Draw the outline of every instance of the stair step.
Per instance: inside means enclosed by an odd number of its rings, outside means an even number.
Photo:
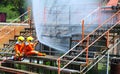
[[[90,47],[102,48],[106,48],[106,46],[97,45],[93,45]],[[83,45],[79,45],[76,47],[86,47],[86,45],[85,45],[81,44]]]
[[[4,49],[5,48],[9,46],[9,44],[3,44]]]
[[[25,36],[30,33],[28,32],[22,31],[21,30],[20,35]]]
[[[51,61],[49,60],[56,62],[59,57],[57,56],[52,56],[49,55],[45,56],[30,56],[26,58],[33,59],[37,59],[42,60]],[[84,62],[80,61],[74,61],[70,64],[80,65],[81,64],[85,64],[87,62],[82,61]],[[69,62],[71,60],[61,59],[61,62]]]
[[[110,30],[110,33],[119,33],[120,31],[120,30]]]
[[[51,66],[39,64],[26,62],[21,61],[17,61],[7,60],[4,62],[9,63],[20,64],[27,65],[38,68],[43,68],[49,70],[56,71],[57,72],[58,71],[58,67]],[[71,69],[65,69],[67,68],[64,69],[60,72],[69,73],[80,73],[80,71]]]
[[[14,49],[12,49],[2,48],[2,51],[1,49],[0,54],[5,54],[6,55],[13,54]]]
[[[14,40],[10,39],[9,42],[9,44],[14,44],[18,41],[16,40]]]
[[[27,32],[24,31],[20,31],[20,34],[25,33]]]
[[[81,39],[82,35],[83,34],[75,34],[71,36],[74,37],[80,37]],[[95,35],[91,34],[90,37],[97,36],[101,36],[98,34],[93,34]],[[88,35],[86,32],[84,35],[84,37]]]
[[[37,50],[44,53],[48,53],[49,55],[49,53],[53,54],[57,54],[56,55],[60,53],[62,53],[54,50],[49,51],[51,50]]]
[[[104,37],[98,40],[100,42],[105,42],[106,38]],[[76,42],[80,42],[82,40],[76,39],[72,39],[72,41]],[[87,40],[82,41],[85,42],[87,42]],[[112,34],[112,36],[113,36],[113,35]],[[95,38],[96,38],[96,37],[95,36]],[[90,40],[91,42],[91,39]]]
[[[6,67],[2,66],[0,66],[0,71],[8,72],[16,74],[39,74],[37,73],[31,72],[22,70],[11,68]]]
[[[96,51],[88,50],[88,53],[97,54],[101,53],[99,52],[101,51]],[[76,52],[80,53],[82,50],[71,50],[71,52]]]
[[[94,58],[100,54],[100,52],[93,52],[95,51],[92,52],[88,51],[88,58]],[[76,56],[81,52],[70,52],[69,56],[70,55],[72,56]],[[86,56],[86,52],[84,52],[79,56],[85,58]]]
[[[120,28],[119,27],[115,27],[109,31],[111,32],[109,33],[115,33],[120,31]],[[99,33],[103,33],[107,30],[98,30],[95,32]],[[112,36],[111,34],[110,36]]]
[[[15,35],[14,38],[16,41],[17,39],[20,35]]]
[[[90,46],[88,50],[90,52],[99,52],[103,50],[106,50],[108,48],[105,46]],[[81,50],[85,49],[86,46],[78,46],[73,50],[71,51],[74,52],[81,52]]]
[[[120,24],[119,24],[114,27],[115,28],[116,28],[120,29]]]
[[[75,60],[86,60],[86,57],[79,57]],[[64,58],[68,58],[72,59],[76,56],[64,56]],[[95,60],[97,58],[90,58],[88,57],[89,60]]]
[[[82,60],[78,61],[72,61],[71,64],[77,65],[86,64],[85,60]],[[69,60],[61,59],[61,62],[65,62],[63,63],[67,62],[67,63],[72,60]]]
[[[4,52],[0,52],[0,54],[10,55],[14,55],[16,53]]]
[[[11,44],[2,44],[4,45],[3,48],[11,48],[12,47],[13,48],[15,43]]]
[[[56,63],[56,61],[59,57],[60,56],[55,56],[48,55],[44,56],[29,56],[25,58],[31,59],[35,59],[48,61],[55,61]]]
[[[11,39],[8,41],[14,42],[18,41],[16,40]]]
[[[28,31],[32,30],[35,30],[35,28],[25,28],[25,31],[30,30]]]

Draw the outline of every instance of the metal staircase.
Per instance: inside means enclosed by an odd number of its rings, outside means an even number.
[[[44,61],[48,60],[55,64],[50,66],[46,65],[43,63],[42,65],[38,63],[37,64],[33,63],[29,63],[23,62],[23,64],[29,66],[29,65],[32,66],[40,68],[47,68],[49,70],[53,71],[58,69],[58,73],[59,74],[66,74],[63,72],[68,72],[69,74],[73,73],[78,74],[78,73],[83,74],[87,73],[91,68],[95,65],[104,57],[107,52],[111,50],[115,47],[120,43],[120,41],[116,42],[115,46],[113,40],[113,39],[115,35],[112,33],[116,33],[117,34],[116,37],[119,37],[120,33],[119,34],[120,28],[119,30],[120,24],[120,19],[119,19],[116,21],[112,22],[112,25],[110,22],[114,20],[120,14],[120,10],[118,11],[109,18],[104,21],[104,22],[99,25],[95,27],[94,28],[94,30],[90,31],[85,31],[85,29],[90,28],[90,29],[93,28],[92,24],[100,18],[96,17],[93,17],[87,26],[84,25],[86,21],[85,19],[88,18],[94,14],[94,15],[99,14],[99,12],[101,8],[98,8],[95,10],[87,16],[86,16],[82,22],[82,33],[80,34],[78,34],[78,38],[77,39],[75,38],[74,40],[74,36],[76,37],[76,35],[72,35],[73,36],[71,40],[73,45],[70,46],[73,46],[70,50],[60,57],[55,58],[55,56],[50,57],[50,56],[43,57],[33,56],[28,58],[32,59],[36,59],[41,61],[41,58],[43,62]],[[5,48],[1,50],[7,54],[10,52],[11,54],[11,50],[13,50],[13,46],[15,43],[18,36],[17,34],[14,38],[14,40],[9,40],[9,44],[5,44]],[[20,35],[26,36],[30,34],[29,33],[30,28],[25,28],[23,32],[22,30],[20,33]],[[11,61],[14,63],[14,62],[22,64],[22,62]],[[57,58],[57,62],[58,68],[56,66],[56,60]],[[34,29],[31,30],[35,31]],[[94,22],[90,22],[93,21],[94,21]],[[5,56],[4,54],[3,56]],[[10,51],[9,50],[10,48]],[[9,60],[8,61],[9,63]]]
[[[119,26],[120,22],[120,19],[119,19],[112,24],[109,23],[114,19],[120,14],[120,10],[118,11],[109,18],[106,20],[91,32],[87,34],[83,33],[82,32],[82,37],[81,41],[80,39],[78,43],[67,52],[59,58],[57,59],[58,63],[58,74],[60,74],[61,71],[65,68],[69,68],[69,65],[73,62],[77,62],[79,64],[80,68],[79,69],[75,69],[77,70],[80,72],[78,73],[83,73],[83,74],[90,70],[90,68],[92,68],[94,64],[96,64],[106,53],[110,48],[112,44],[113,36],[112,38],[111,32],[115,31],[115,28],[113,27]],[[67,60],[66,62],[62,62],[62,60]],[[74,69],[75,68],[72,68],[70,69]]]
[[[3,48],[1,50],[1,54],[0,52],[1,57],[4,56],[2,57],[9,55],[9,56],[13,55],[14,51],[14,46],[17,40],[17,37],[20,36],[24,36],[25,38],[29,36],[30,36],[30,29],[32,28],[24,28],[24,30],[20,31],[20,35],[16,35],[15,34],[14,39],[10,39],[9,42],[9,43],[4,44]],[[33,27],[32,29],[33,33],[35,33],[35,29]]]
[[[72,36],[72,42],[75,42],[76,42],[74,48],[73,46],[68,52],[67,52],[62,56],[57,59],[58,63],[56,64],[58,64],[58,68],[57,68],[55,64],[55,67],[51,66],[48,67],[50,68],[54,68],[56,70],[58,69],[58,74],[62,74],[62,72],[66,71],[70,73],[74,73],[78,74],[79,73],[83,73],[83,74],[87,72],[97,63],[104,57],[107,51],[111,49],[112,48],[110,48],[113,42],[113,38],[114,38],[112,34],[113,33],[117,33],[118,36],[119,34],[119,27],[118,29],[120,21],[119,20],[114,22],[114,24],[112,24],[108,23],[117,17],[117,16],[120,12],[119,10],[118,12],[117,12],[112,16],[106,20],[101,24],[97,26],[94,30],[95,31],[90,32],[90,30],[88,34],[88,32],[86,32],[79,34],[79,39],[82,39],[80,40],[75,40]],[[7,56],[9,54],[7,53],[11,51],[7,51],[5,51],[11,48],[14,44],[16,41],[12,40],[10,40],[10,44],[5,44],[5,46],[6,50],[2,52],[6,52]],[[28,29],[30,28],[25,28],[25,30],[23,31],[21,31],[21,35],[26,36],[29,34]],[[97,10],[98,12],[100,8],[99,8],[94,11],[94,12],[87,16],[87,17],[92,16],[90,15],[96,13]],[[83,32],[87,26],[88,29],[89,28],[93,27],[92,25],[88,25],[84,28]],[[44,60],[46,58],[44,57],[37,57],[37,60],[39,58]],[[15,39],[16,40],[16,38],[19,36],[15,36]],[[44,67],[47,67],[45,64]],[[93,25],[93,22],[89,22],[92,23]],[[82,23],[83,25],[85,24],[83,23]],[[56,60],[55,58],[54,62]],[[36,58],[36,57],[32,57],[35,58]],[[74,45],[73,43],[72,44]]]

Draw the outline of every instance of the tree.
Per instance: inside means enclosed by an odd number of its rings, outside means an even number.
[[[11,8],[12,11],[16,11],[19,15],[22,15],[25,11],[26,6],[25,5],[25,0],[0,0],[0,5],[6,6],[9,5],[10,5],[14,8]],[[24,19],[24,17],[21,17],[20,20],[23,21]]]
[[[5,0],[0,0],[0,5],[6,6],[10,4],[12,2]]]
[[[14,11],[16,11],[20,14],[18,15],[22,15],[25,11],[25,0],[11,0],[11,4],[15,7],[11,9]],[[24,19],[24,17],[21,17],[20,20],[23,21]],[[7,1],[8,1],[9,0],[7,0]]]

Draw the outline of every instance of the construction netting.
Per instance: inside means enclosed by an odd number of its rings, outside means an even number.
[[[88,33],[95,29],[95,28],[105,20],[111,16],[112,14],[108,12],[103,12],[100,7],[101,7],[102,3],[103,0],[32,0],[33,9],[32,7],[33,12],[33,16],[35,24],[36,31],[37,33],[37,37],[40,42],[48,46],[57,50],[63,51],[64,52],[70,49],[70,39],[71,39],[73,35],[79,34],[80,36],[82,28],[82,24],[81,21],[84,20],[85,33]],[[79,40],[82,38],[78,37]],[[112,20],[110,23],[113,22]],[[106,16],[107,15],[109,16]]]

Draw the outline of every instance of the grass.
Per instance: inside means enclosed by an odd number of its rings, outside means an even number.
[[[107,63],[103,58],[102,62],[100,62],[99,61],[98,66],[95,67],[95,66],[86,74],[106,74],[107,72],[107,67],[106,63]],[[110,72],[110,67],[108,68],[109,70]],[[103,63],[103,61],[104,61],[104,62]],[[98,70],[97,71],[97,69],[98,69]]]
[[[107,71],[106,67],[107,66],[102,63],[98,63],[98,73],[101,74],[106,74],[106,69]]]

